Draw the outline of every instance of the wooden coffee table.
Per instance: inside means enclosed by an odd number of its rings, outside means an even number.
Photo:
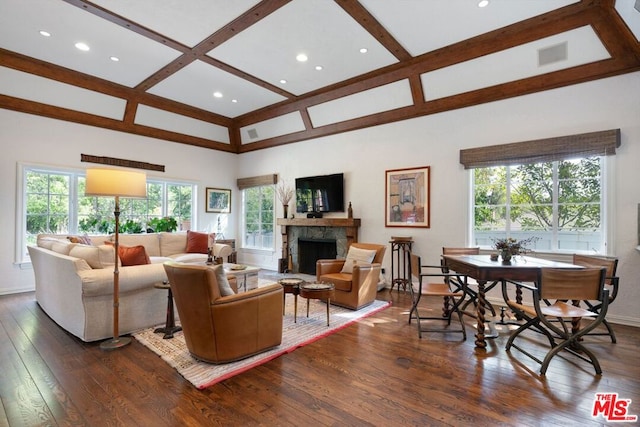
[[[303,279],[291,277],[292,278],[284,278],[279,280],[278,283],[283,286],[283,316],[285,313],[285,300],[287,292],[294,295],[294,323],[297,323],[297,300],[299,293],[299,286],[305,283]]]
[[[332,283],[305,283],[299,286],[299,292],[300,296],[307,299],[307,317],[309,317],[309,299],[315,299],[326,300],[327,306],[327,326],[329,326],[330,320],[330,316],[329,312],[330,300],[334,297],[335,287]]]

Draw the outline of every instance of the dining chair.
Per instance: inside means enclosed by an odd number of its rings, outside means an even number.
[[[409,314],[409,324],[415,318],[420,339],[423,332],[452,332],[461,333],[466,341],[466,331],[460,306],[465,299],[467,290],[466,277],[456,274],[442,272],[442,266],[434,265],[421,265],[421,257],[409,251],[408,256],[411,277],[410,292],[412,300],[412,307]],[[419,310],[428,308],[419,305],[422,297],[446,297],[452,304],[444,310],[440,316],[424,316],[419,314]],[[423,321],[446,321],[446,328],[436,328],[425,325]],[[449,329],[448,327],[451,323],[451,318],[455,312],[458,316],[461,327],[460,329]],[[455,277],[460,279],[459,285],[453,285],[450,280]],[[428,278],[438,278],[438,283],[431,282]],[[417,289],[414,288],[417,281]],[[429,324],[434,322],[426,322]]]
[[[477,284],[474,279],[467,282],[467,292],[468,298],[462,306],[461,309],[463,313],[475,318],[476,314],[465,312],[469,304],[477,305],[478,297],[478,292],[474,288]],[[477,255],[481,252],[479,247],[443,247],[442,250],[443,255]],[[493,316],[496,316],[496,312],[492,304],[485,300],[485,309],[489,310]],[[487,292],[493,288],[500,282],[495,281],[485,286],[485,292]],[[451,280],[454,285],[460,284],[461,280],[459,277],[453,277]],[[443,272],[450,273],[443,260],[442,259]]]
[[[605,281],[605,286],[609,291],[609,306],[614,301],[618,293],[619,279],[616,275],[618,260],[617,258],[612,257],[585,255],[573,254],[573,264],[588,267],[604,267],[607,271]],[[616,343],[616,336],[609,322],[604,318],[603,323],[608,332],[592,332],[587,335],[610,336],[612,343]],[[594,304],[589,301],[582,301],[590,310],[597,313],[602,308],[600,304]]]
[[[565,269],[559,268],[541,268],[535,285],[506,280],[502,281],[502,294],[509,308],[522,318],[525,323],[511,333],[506,345],[507,352],[513,347],[541,365],[540,374],[544,376],[553,357],[563,350],[567,351],[582,360],[588,362],[594,366],[596,374],[600,375],[602,371],[598,360],[593,352],[583,345],[582,337],[592,331],[602,323],[606,315],[609,300],[608,291],[604,286],[606,268]],[[515,342],[523,332],[530,329],[545,335],[550,347],[543,360],[541,360]],[[513,289],[530,290],[532,305],[518,303],[513,296]],[[600,306],[600,310],[596,312],[572,304],[571,300],[589,301]],[[572,319],[589,317],[593,320],[576,331],[572,326]],[[532,340],[522,340],[531,344]],[[551,304],[547,305],[548,300]]]

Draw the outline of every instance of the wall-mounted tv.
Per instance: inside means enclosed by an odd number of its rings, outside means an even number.
[[[343,212],[344,212],[344,180],[342,172],[337,174],[296,178],[295,182],[296,190],[296,212],[301,213]]]

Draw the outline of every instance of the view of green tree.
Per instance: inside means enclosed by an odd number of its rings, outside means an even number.
[[[245,240],[245,244],[250,247],[269,248],[273,245],[274,231],[274,199],[275,193],[274,186],[268,186],[252,187],[244,190]]]

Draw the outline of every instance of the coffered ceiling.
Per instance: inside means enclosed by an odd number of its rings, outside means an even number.
[[[479,7],[479,0],[169,0],[92,0],[0,0],[0,107],[8,109],[220,150],[240,153],[483,103],[640,70],[640,0],[490,0],[485,7]],[[81,41],[89,50],[75,48]]]

